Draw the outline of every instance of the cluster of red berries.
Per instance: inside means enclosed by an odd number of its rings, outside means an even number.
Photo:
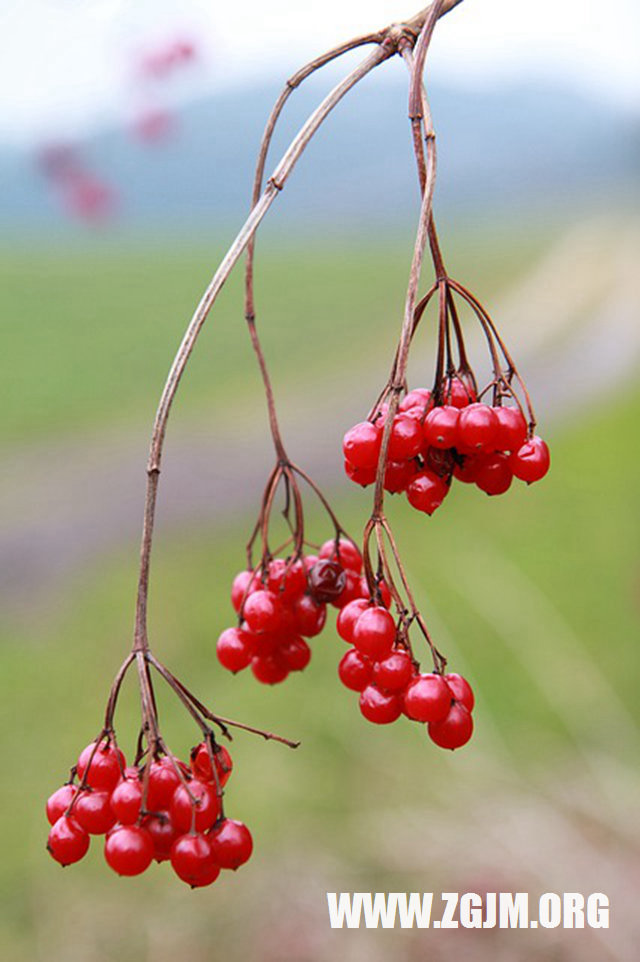
[[[142,874],[153,861],[161,862],[169,860],[175,873],[192,887],[202,887],[214,882],[222,869],[236,869],[250,858],[253,845],[251,834],[245,824],[223,817],[221,805],[221,790],[232,772],[231,757],[224,747],[215,745],[210,749],[204,742],[192,749],[190,766],[165,754],[153,760],[147,769],[127,765],[123,754],[107,736],[101,741],[92,743],[80,753],[74,773],[80,784],[67,783],[53,793],[47,801],[46,810],[51,827],[47,847],[53,858],[64,866],[80,861],[89,849],[91,835],[105,835],[104,855],[109,866],[122,877]]]
[[[459,377],[448,380],[443,396],[445,403],[435,403],[431,391],[421,388],[414,389],[404,397],[394,418],[389,439],[383,486],[390,493],[404,492],[413,507],[430,515],[439,507],[449,491],[453,478],[473,484],[491,496],[507,492],[514,477],[529,483],[540,480],[548,471],[550,460],[547,444],[536,435],[529,437],[527,424],[519,407],[486,404],[477,401],[474,389]],[[383,404],[372,419],[355,425],[344,435],[343,446],[346,474],[354,481],[364,486],[374,483],[381,449],[383,432],[388,406]]]
[[[338,669],[339,678],[347,688],[360,693],[359,705],[362,715],[374,724],[390,724],[404,714],[409,719],[427,724],[429,737],[442,748],[457,749],[468,742],[473,732],[472,710],[474,705],[474,695],[468,682],[458,674],[420,673],[418,666],[405,646],[392,615],[384,605],[373,605],[365,599],[353,601],[342,609],[337,619],[337,630],[342,639],[352,646],[341,659]]]
[[[319,634],[325,625],[327,603],[340,609],[355,599],[369,596],[366,580],[361,576],[362,558],[356,546],[348,539],[340,538],[323,544],[317,555],[303,555],[292,559],[274,558],[262,564],[257,571],[245,570],[236,575],[232,585],[231,602],[239,618],[239,626],[224,629],[217,642],[217,656],[223,667],[235,673],[250,666],[257,681],[272,685],[284,681],[291,671],[302,671],[310,662],[311,650],[306,640]]]

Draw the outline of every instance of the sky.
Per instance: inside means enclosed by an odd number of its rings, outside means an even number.
[[[219,0],[3,0],[0,9],[0,142],[35,143],[55,137],[71,137],[163,103],[175,102],[233,86],[290,75],[300,63],[353,35],[378,28],[418,12],[421,0],[323,0],[318,4],[280,0],[238,0],[232,3]],[[514,0],[466,0],[438,25],[428,67],[439,81],[472,86],[526,79],[568,84],[640,115],[640,3],[636,0],[537,0],[527,3]],[[159,50],[177,36],[197,41],[199,61],[175,71],[169,80],[142,79],[138,67],[142,55]]]

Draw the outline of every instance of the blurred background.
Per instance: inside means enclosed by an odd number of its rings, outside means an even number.
[[[152,643],[162,658],[218,712],[303,739],[299,751],[238,736],[227,811],[250,824],[257,848],[249,866],[193,894],[163,867],[129,881],[107,870],[97,843],[83,864],[62,871],[45,853],[44,802],[99,726],[111,678],[130,642],[148,436],[165,373],[195,304],[248,209],[252,169],[266,115],[284,80],[305,60],[347,37],[415,13],[406,0],[321,5],[142,1],[10,0],[0,14],[0,196],[4,225],[0,251],[3,390],[0,554],[3,798],[1,957],[8,962],[107,962],[232,959],[293,960],[623,960],[635,958],[638,930],[638,699],[640,414],[639,221],[640,15],[631,0],[599,5],[541,0],[533,8],[500,0],[464,4],[440,23],[427,73],[440,157],[435,209],[448,268],[486,304],[511,346],[537,402],[541,432],[552,445],[553,472],[541,484],[494,499],[459,487],[433,519],[417,518],[402,500],[390,499],[389,511],[419,604],[452,668],[468,676],[477,692],[476,733],[470,745],[453,754],[437,751],[417,725],[371,726],[335,677],[343,647],[331,625],[314,643],[310,668],[272,690],[223,671],[215,659],[215,638],[232,620],[228,596],[272,461],[261,389],[243,322],[240,276],[231,278],[205,329],[173,412],[162,479],[151,594]],[[405,69],[394,59],[368,78],[329,119],[278,200],[257,244],[257,312],[290,454],[325,487],[345,526],[357,536],[367,517],[371,494],[345,482],[339,453],[343,430],[364,416],[386,378],[400,324],[418,200],[409,134]],[[355,891],[600,891],[612,899],[611,929],[583,931],[331,931],[325,892]],[[293,94],[272,161],[312,108],[355,58],[347,58]],[[176,752],[185,755],[197,737],[177,705],[161,701],[163,731]],[[427,330],[415,344],[410,383],[429,384],[434,342]],[[137,727],[134,688],[121,706],[120,741],[130,749]],[[312,501],[306,505],[314,538],[330,536]]]

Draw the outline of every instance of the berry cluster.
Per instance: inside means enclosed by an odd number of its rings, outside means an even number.
[[[349,539],[337,537],[324,543],[317,554],[288,558],[273,558],[262,563],[257,570],[245,570],[236,575],[232,585],[231,600],[239,619],[238,626],[224,629],[217,642],[217,656],[223,667],[235,673],[250,666],[255,678],[262,683],[272,685],[284,681],[291,671],[302,671],[309,663],[312,654],[307,639],[317,636],[325,626],[328,603],[340,609],[354,600],[370,596],[366,580],[361,576],[362,558],[356,546]]]
[[[192,750],[190,766],[169,755],[161,755],[143,765],[127,766],[123,752],[106,736],[82,750],[72,774],[72,780],[53,793],[47,801],[46,810],[51,827],[47,847],[53,858],[63,866],[78,862],[88,852],[91,835],[105,835],[104,853],[107,864],[120,876],[134,876],[143,873],[153,861],[170,861],[175,874],[193,888],[207,886],[216,880],[222,869],[236,869],[250,858],[253,846],[251,834],[243,823],[225,818],[222,809],[222,789],[232,772],[232,760],[226,749],[213,742],[200,744]]]
[[[340,637],[352,646],[339,662],[338,672],[341,682],[349,689],[360,693],[359,705],[362,715],[374,724],[390,724],[403,714],[410,719],[427,724],[429,737],[442,748],[457,749],[469,741],[473,730],[472,711],[474,704],[473,692],[467,681],[458,674],[421,673],[407,643],[406,633],[397,626],[391,614],[384,605],[372,605],[366,600],[355,600],[343,608],[338,617],[337,628]]]
[[[459,377],[448,379],[441,403],[435,403],[431,392],[423,388],[413,389],[401,401],[390,431],[383,485],[389,493],[405,492],[409,502],[416,509],[430,515],[439,507],[449,491],[453,479],[474,484],[489,495],[502,494],[508,490],[514,477],[529,483],[539,480],[548,472],[550,460],[547,444],[536,435],[529,437],[527,423],[519,407],[487,404],[477,401],[474,388]],[[354,425],[344,436],[343,445],[346,473],[355,482],[365,486],[374,484],[388,409],[383,403],[371,420]]]

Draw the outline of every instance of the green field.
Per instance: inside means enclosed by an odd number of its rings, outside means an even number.
[[[163,867],[138,880],[119,880],[104,866],[97,842],[85,863],[62,872],[45,854],[44,800],[99,727],[110,680],[129,644],[138,546],[130,541],[77,572],[56,601],[35,599],[27,616],[2,630],[4,817],[1,868],[4,922],[0,956],[6,961],[170,960],[179,951],[192,962],[222,958],[307,959],[338,957],[324,930],[325,890],[410,890],[488,884],[572,889],[598,883],[580,874],[582,857],[540,876],[531,851],[538,846],[551,866],[562,832],[548,815],[562,816],[597,864],[618,865],[615,876],[624,881],[637,782],[631,765],[640,741],[636,667],[640,586],[637,497],[640,484],[640,450],[631,442],[640,416],[640,395],[630,390],[551,430],[553,469],[546,481],[493,500],[459,486],[434,518],[417,518],[404,501],[392,500],[389,510],[419,603],[453,669],[468,675],[478,692],[475,740],[455,756],[439,751],[407,721],[379,730],[360,719],[356,696],[340,688],[334,672],[343,648],[332,627],[314,642],[310,669],[273,689],[262,688],[246,673],[232,678],[215,662],[215,638],[230,621],[229,582],[240,567],[252,517],[221,516],[219,523],[168,533],[157,546],[151,596],[151,637],[160,657],[219,712],[303,739],[297,752],[240,734],[232,747],[236,768],[228,792],[228,813],[250,823],[258,845],[253,863],[209,892],[192,894]],[[0,267],[6,357],[15,359],[7,373],[10,404],[3,422],[4,450],[104,431],[121,431],[151,418],[172,350],[210,272],[212,256],[200,249],[173,256],[163,251],[94,250],[30,258],[4,255]],[[288,399],[313,379],[353,377],[372,363],[384,374],[402,301],[407,251],[373,247],[356,251],[345,249],[277,252],[262,260],[258,279],[267,351],[279,388]],[[248,425],[255,420],[260,394],[244,332],[238,282],[229,285],[195,360],[179,406],[186,418],[224,417],[224,403],[235,403]],[[460,243],[452,253],[453,264],[470,263],[464,278],[487,298],[519,274],[541,246],[535,238],[519,245]],[[317,428],[335,434],[336,462],[334,502],[346,527],[356,534],[365,522],[370,496],[339,479],[340,425],[324,424],[319,413]],[[163,731],[177,753],[186,753],[196,737],[178,705],[161,699]],[[503,817],[538,834],[501,849],[494,835],[501,804]],[[130,750],[138,721],[134,689],[125,692],[120,719],[121,743]],[[300,944],[278,955],[279,933],[299,930]],[[319,539],[329,536],[313,504],[308,513]],[[366,941],[349,958],[366,957]],[[295,902],[297,917],[282,908]]]

